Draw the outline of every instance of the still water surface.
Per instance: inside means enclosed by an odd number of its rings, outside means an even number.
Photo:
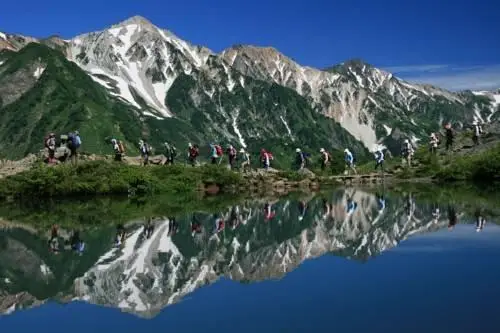
[[[91,331],[152,332],[410,332],[498,332],[500,328],[500,228],[497,224],[495,200],[460,199],[421,193],[396,193],[348,188],[321,194],[274,200],[246,201],[210,212],[189,212],[171,216],[155,216],[146,206],[132,210],[124,203],[98,203],[50,207],[50,217],[40,212],[20,213],[13,209],[0,211],[6,221],[0,231],[0,312],[0,331],[5,332],[87,332]],[[70,239],[71,230],[64,228],[68,219],[78,219],[81,240],[86,244],[73,250],[64,241]],[[59,221],[58,242],[49,243],[53,221]],[[101,214],[105,224],[94,223],[102,207],[108,207],[108,215]],[[116,244],[116,236],[122,225],[125,233],[120,244]],[[44,219],[44,223],[35,224],[37,219]]]

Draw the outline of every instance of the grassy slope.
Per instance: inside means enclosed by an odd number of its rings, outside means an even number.
[[[109,152],[110,148],[105,139],[113,136],[135,141],[141,134],[140,119],[131,107],[109,96],[105,90],[95,82],[75,64],[66,60],[62,54],[43,45],[37,44],[29,44],[14,56],[10,57],[4,65],[6,69],[1,73],[0,80],[8,80],[9,76],[28,64],[36,61],[44,64],[46,68],[34,87],[13,103],[0,109],[0,139],[3,143],[0,150],[0,155],[11,158],[19,158],[41,149],[44,136],[50,131],[65,132],[79,129],[83,139],[85,149],[97,153]]]
[[[385,163],[386,171],[393,173],[401,177],[406,178],[432,177],[437,181],[442,182],[472,180],[473,181],[491,181],[500,179],[500,143],[498,130],[494,125],[490,126],[491,132],[487,132],[482,139],[482,145],[476,147],[472,146],[472,139],[470,131],[457,132],[453,152],[447,152],[444,147],[445,143],[441,143],[436,156],[429,153],[426,143],[422,143],[415,153],[414,160],[414,166],[411,168],[403,167],[401,157],[397,156],[392,158],[387,158]],[[358,169],[361,173],[368,173],[374,171],[375,162],[370,162],[360,166]]]

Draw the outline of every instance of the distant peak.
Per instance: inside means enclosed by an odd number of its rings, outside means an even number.
[[[346,73],[350,71],[353,71],[359,74],[363,73],[366,69],[370,70],[374,68],[376,68],[370,64],[359,58],[353,58],[348,60],[347,60],[339,64],[323,69],[324,71],[342,73]]]
[[[354,68],[361,68],[364,66],[368,68],[372,68],[373,66],[362,59],[358,58],[354,58],[348,60],[343,63],[344,66]]]
[[[153,24],[147,19],[141,16],[138,15],[134,16],[133,16],[115,25],[118,26],[124,26],[132,24],[136,24],[144,26],[153,26]]]

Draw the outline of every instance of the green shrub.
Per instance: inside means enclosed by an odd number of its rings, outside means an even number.
[[[240,185],[243,180],[239,174],[221,167],[211,166],[204,166],[197,168],[188,167],[180,165],[174,166],[157,166],[141,167],[102,161],[80,163],[77,167],[69,165],[62,165],[55,167],[51,167],[44,165],[38,165],[30,170],[6,178],[0,181],[0,198],[42,197],[99,195],[110,194],[129,194],[138,195],[162,193],[194,193],[199,186],[210,179],[222,189],[229,186]]]

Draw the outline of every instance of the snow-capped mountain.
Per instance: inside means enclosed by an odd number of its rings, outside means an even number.
[[[180,73],[191,74],[194,68],[200,68],[207,62],[208,56],[213,53],[205,48],[193,46],[177,37],[168,31],[160,29],[141,17],[133,17],[127,20],[102,31],[85,34],[73,38],[70,42],[69,58],[77,63],[92,76],[95,81],[101,84],[131,104],[138,108],[145,106],[156,110],[161,117],[171,117],[172,113],[166,104],[166,95],[173,82]],[[143,100],[145,105],[138,102],[139,98]]]
[[[176,302],[203,285],[214,282],[222,276],[241,281],[254,281],[282,277],[299,266],[305,260],[332,252],[350,258],[365,260],[395,246],[401,241],[414,234],[436,230],[444,226],[448,222],[433,214],[430,207],[417,209],[412,198],[407,197],[405,204],[386,205],[384,197],[353,190],[335,192],[332,201],[316,199],[309,201],[287,201],[276,204],[244,205],[234,207],[222,213],[197,219],[203,227],[200,233],[190,232],[185,224],[179,223],[183,230],[170,234],[169,219],[158,220],[150,238],[144,238],[144,228],[138,227],[132,230],[125,241],[123,248],[113,248],[99,258],[96,264],[75,282],[76,298],[93,303],[115,307],[142,316],[152,316],[168,305]],[[224,221],[225,228],[217,232],[220,221]],[[270,234],[270,228],[277,231]]]
[[[241,146],[259,146],[262,142],[279,141],[285,145],[303,143],[314,149],[324,146],[342,150],[346,146],[353,147],[357,139],[370,150],[381,144],[395,132],[415,140],[427,137],[429,132],[439,129],[443,121],[452,121],[460,125],[466,125],[474,120],[494,121],[498,115],[489,95],[469,93],[454,93],[427,85],[412,84],[359,60],[351,60],[328,69],[321,70],[301,65],[272,48],[240,45],[228,48],[218,55],[205,47],[195,46],[139,16],[135,16],[101,31],[84,34],[68,40],[52,37],[42,40],[11,34],[0,33],[0,49],[19,52],[30,42],[38,42],[60,51],[112,96],[127,104],[130,111],[124,111],[139,116],[141,123],[134,125],[154,141],[163,141],[172,128],[178,130],[173,140],[214,140],[236,142]],[[6,67],[14,55],[0,52],[0,66]],[[0,95],[0,99],[19,100],[18,96],[5,96]],[[94,115],[94,106],[90,103],[84,108]],[[325,122],[323,117],[335,120]],[[282,88],[290,88],[294,93]],[[138,138],[130,138],[134,143]]]

